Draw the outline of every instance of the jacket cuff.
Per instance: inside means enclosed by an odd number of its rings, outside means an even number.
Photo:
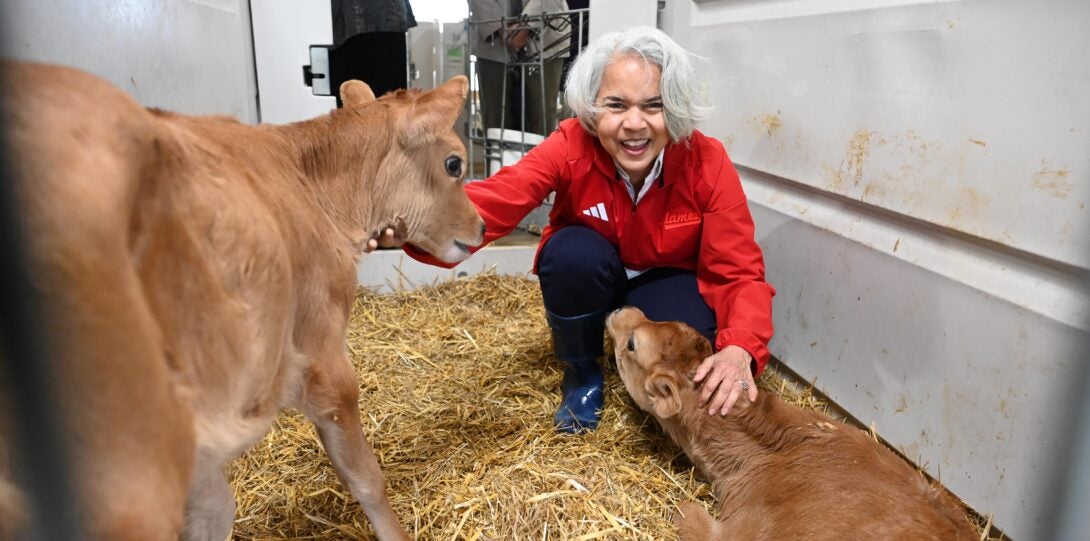
[[[751,331],[743,329],[724,329],[717,332],[715,344],[717,352],[730,345],[734,345],[743,348],[752,356],[751,369],[755,378],[759,376],[767,365],[770,354],[766,344]]]
[[[439,260],[428,253],[410,244],[406,243],[401,248],[403,252],[411,258],[426,264],[450,269],[457,265],[457,263],[452,264]]]

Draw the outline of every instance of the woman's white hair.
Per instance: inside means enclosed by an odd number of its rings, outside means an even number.
[[[652,27],[638,26],[624,31],[605,34],[592,42],[580,53],[567,75],[564,100],[587,131],[596,135],[594,117],[602,110],[596,103],[597,95],[602,83],[603,73],[610,63],[620,58],[639,58],[654,64],[661,70],[660,90],[667,129],[672,140],[677,142],[688,137],[710,109],[705,103],[705,96],[696,73],[697,56],[684,49],[662,31]]]

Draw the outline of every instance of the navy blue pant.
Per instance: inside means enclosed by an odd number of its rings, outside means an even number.
[[[559,316],[570,317],[632,305],[642,310],[648,318],[654,321],[681,321],[690,325],[714,343],[716,328],[715,315],[699,292],[695,272],[673,268],[653,268],[629,280],[615,247],[599,234],[588,228],[577,226],[569,226],[556,231],[547,242],[540,255],[538,273],[546,311]]]

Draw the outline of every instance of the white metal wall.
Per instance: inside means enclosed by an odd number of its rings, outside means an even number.
[[[593,40],[600,36],[609,32],[620,31],[633,26],[655,26],[657,15],[657,2],[653,0],[594,0],[589,7],[589,21],[588,38]]]
[[[104,2],[85,0],[35,0],[4,3],[6,53],[19,59],[62,64],[81,68],[108,79],[132,95],[142,104],[190,114],[229,114],[249,122],[257,121],[256,88],[250,32],[249,3],[245,0],[192,0],[164,2],[145,2],[134,0]]]
[[[660,24],[665,30],[707,60],[707,84],[717,110],[701,129],[723,140],[743,176],[765,252],[769,279],[776,286],[774,354],[865,423],[874,422],[880,434],[920,464],[1016,540],[1037,540],[1050,516],[1045,504],[1056,484],[1051,465],[1062,445],[1070,401],[1079,392],[1070,385],[1090,323],[1084,279],[1090,266],[1090,225],[1085,207],[1090,193],[1090,29],[1090,5],[1080,0],[1021,1],[807,0],[669,0]]]

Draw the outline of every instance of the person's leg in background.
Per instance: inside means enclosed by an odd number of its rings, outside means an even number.
[[[506,68],[504,63],[481,58],[476,60],[476,73],[478,80],[478,90],[481,118],[484,129],[501,127],[501,116],[502,108],[501,104],[504,80]]]
[[[708,305],[699,291],[695,273],[687,270],[670,268],[659,268],[650,270],[630,280],[624,299],[624,304],[638,307],[651,321],[681,321],[693,327],[710,341],[714,347],[717,323],[714,312]]]
[[[558,98],[565,59],[558,58],[544,61],[544,98],[542,98],[542,79],[539,71],[535,69],[532,73],[528,73],[526,89],[526,102],[527,132],[547,136],[556,129],[558,118]]]
[[[589,228],[570,226],[556,231],[544,247],[539,260],[538,275],[556,357],[565,365],[562,386],[562,401],[553,419],[558,431],[574,433],[597,428],[604,397],[604,381],[598,359],[604,354],[604,321],[607,314],[617,303],[626,281],[625,271],[615,248],[603,237]]]
[[[488,135],[488,129],[516,129],[516,117],[512,112],[516,81],[505,63],[478,57],[476,63],[476,74],[478,82],[479,109],[483,131],[480,136],[490,139],[484,144],[485,164],[484,171],[473,170],[474,174],[481,173],[481,179],[495,173],[499,168],[501,161],[499,153],[502,146],[496,134]],[[496,156],[487,156],[491,151]]]
[[[563,59],[563,62],[560,75],[560,79],[558,95],[561,96],[560,100],[561,108],[558,118],[558,122],[570,118],[571,118],[575,115],[568,105],[566,100],[562,97],[565,90],[566,86],[566,79],[571,66],[574,62],[575,58],[568,57]]]

